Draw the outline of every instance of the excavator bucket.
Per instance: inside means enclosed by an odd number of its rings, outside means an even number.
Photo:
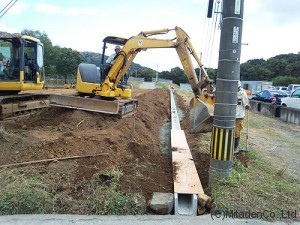
[[[210,99],[204,100],[201,98],[197,98],[195,97],[191,100],[190,105],[190,132],[193,133],[204,133],[212,131],[213,119],[214,106],[212,105],[214,104]]]

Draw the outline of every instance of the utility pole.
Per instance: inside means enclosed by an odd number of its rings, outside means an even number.
[[[212,184],[216,179],[227,178],[231,175],[233,160],[233,150],[235,134],[235,125],[237,101],[238,81],[240,78],[240,65],[241,45],[243,17],[244,0],[223,0],[222,23],[218,67],[218,75],[216,85],[216,94],[212,137],[210,149],[211,154],[209,176],[209,183]]]

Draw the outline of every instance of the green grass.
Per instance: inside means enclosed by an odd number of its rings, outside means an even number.
[[[120,184],[120,180],[123,175],[122,171],[114,169],[110,171],[104,171],[100,173],[94,174],[90,182],[90,189],[92,190],[92,194],[87,198],[88,202],[93,214],[108,215],[122,215],[129,214],[133,215],[145,213],[146,206],[144,197],[139,194],[129,193],[131,192],[123,193],[117,190]],[[99,178],[101,181],[105,180],[104,185],[98,185]]]
[[[129,84],[127,85],[132,85],[132,88],[135,89],[139,89],[139,88],[142,83],[143,82],[131,81],[127,83]]]
[[[299,219],[300,205],[299,206],[300,198],[300,182],[290,177],[282,170],[278,170],[263,159],[263,157],[254,151],[246,154],[250,159],[247,167],[237,160],[234,161],[233,168],[230,178],[225,180],[219,180],[211,186],[212,196],[215,200],[214,205],[214,209],[223,211],[228,210],[246,211],[249,210],[252,212],[262,212],[267,210],[277,216],[273,218],[271,216],[263,219],[276,220],[280,219],[281,212],[293,212],[296,210]]]
[[[211,135],[210,131],[209,133],[203,133],[199,134],[199,138],[198,140],[200,144],[199,145],[199,152],[204,153],[208,153],[210,148]]]
[[[25,172],[27,171],[15,170],[9,171],[1,171],[0,176],[1,183],[0,186],[0,214],[4,215],[7,214],[27,214],[52,213],[53,205],[51,194],[47,191],[47,187],[42,178],[38,174],[30,175]]]
[[[123,175],[123,171],[116,169],[107,170],[95,173],[89,181],[84,180],[79,183],[75,184],[69,180],[62,177],[54,179],[47,173],[47,169],[43,167],[27,167],[25,168],[0,170],[0,215],[21,214],[61,213],[76,214],[122,215],[129,215],[144,214],[146,211],[146,204],[145,199],[140,193],[126,192],[120,191],[120,181]],[[61,182],[57,183],[58,179]]]

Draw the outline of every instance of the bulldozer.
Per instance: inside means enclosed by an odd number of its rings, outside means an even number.
[[[48,95],[38,94],[18,94],[22,91],[33,90],[41,90],[44,85],[43,46],[39,39],[17,33],[0,32],[0,119],[2,119],[17,115],[34,111],[41,108],[48,107],[50,102]]]
[[[192,89],[194,96],[190,103],[190,132],[195,133],[204,132],[208,132],[212,130],[212,120],[215,100],[212,86],[213,82],[208,75],[190,40],[190,38],[184,30],[179,27],[172,29],[164,29],[140,32],[139,34],[128,39],[114,36],[107,36],[103,41],[103,48],[101,64],[100,68],[93,64],[81,63],[78,67],[76,86],[76,90],[79,96],[86,97],[84,98],[73,97],[67,96],[51,95],[50,99],[51,105],[99,112],[111,114],[117,114],[123,116],[131,113],[137,106],[137,101],[131,97],[131,91],[123,82],[129,68],[137,54],[148,49],[161,48],[174,48],[177,53]],[[107,65],[104,61],[107,44],[122,46],[121,50],[115,55],[113,65]],[[199,82],[192,62],[191,56],[195,59],[202,72],[202,80]],[[168,39],[152,38],[156,35],[164,35],[170,32],[174,32],[176,36],[172,39]]]

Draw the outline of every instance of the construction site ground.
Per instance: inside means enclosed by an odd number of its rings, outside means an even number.
[[[5,198],[2,193],[12,194],[12,187],[26,186],[26,178],[32,179],[36,176],[38,181],[46,191],[53,204],[51,208],[39,213],[99,214],[111,213],[116,214],[130,214],[143,212],[138,210],[129,212],[115,209],[99,209],[97,203],[92,204],[91,196],[97,196],[94,189],[97,185],[104,188],[98,190],[105,192],[105,187],[116,184],[115,190],[122,194],[133,193],[131,200],[143,208],[148,204],[153,192],[173,192],[173,178],[170,154],[163,151],[164,147],[161,138],[169,134],[162,131],[162,127],[170,121],[170,102],[169,91],[165,89],[156,89],[152,90],[133,90],[133,96],[138,99],[139,105],[135,114],[122,119],[113,116],[96,113],[70,109],[54,107],[48,108],[31,115],[0,122],[0,166],[14,163],[73,156],[105,154],[83,158],[57,161],[14,167],[0,168],[0,178],[6,178],[7,189],[0,194],[0,200]],[[299,168],[300,130],[299,126],[288,124],[276,119],[251,112],[250,134],[249,146],[261,154],[273,165],[279,170],[283,170],[286,175],[294,178],[299,185]],[[207,189],[208,185],[210,153],[209,154],[210,134],[192,134],[188,133],[189,123],[188,110],[187,106],[191,95],[184,92],[176,94],[177,103],[185,115],[180,123],[185,132],[203,187]],[[71,89],[47,89],[43,93],[64,94],[73,94],[75,90]],[[251,157],[244,153],[240,153],[234,158],[247,167]],[[24,212],[8,211],[2,212],[2,214],[33,213],[29,210]],[[34,191],[38,184],[28,185]],[[85,204],[85,199],[89,199],[89,204]],[[113,198],[113,202],[117,204],[118,200]],[[0,184],[0,189],[6,186]],[[150,213],[149,207],[145,213]]]

